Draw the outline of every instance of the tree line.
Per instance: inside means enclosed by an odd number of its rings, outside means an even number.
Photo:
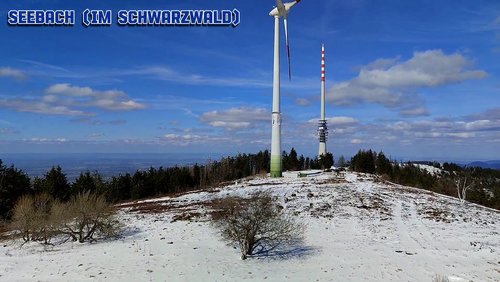
[[[106,180],[96,171],[83,171],[73,182],[69,182],[61,166],[54,166],[42,176],[32,179],[24,172],[13,165],[5,166],[0,159],[0,219],[10,219],[12,215],[12,210],[17,200],[24,195],[38,195],[43,193],[60,202],[64,203],[70,201],[72,197],[87,192],[103,196],[107,201],[112,203],[129,200],[138,199],[173,193],[179,193],[217,185],[227,181],[231,181],[253,175],[268,173],[270,166],[270,154],[267,149],[254,154],[241,154],[231,157],[224,157],[217,161],[208,161],[204,164],[196,164],[192,166],[150,168],[146,170],[137,170],[134,174],[126,173],[113,176]],[[328,168],[333,165],[333,155],[329,153],[319,158],[309,158],[302,155],[298,156],[294,148],[291,148],[290,152],[283,151],[283,170],[294,170]]]
[[[383,179],[403,185],[415,187],[459,198],[464,201],[467,194],[467,200],[479,204],[496,209],[500,209],[500,171],[478,167],[463,167],[453,163],[423,162],[418,163],[429,165],[440,169],[441,173],[432,174],[426,170],[420,168],[412,163],[399,163],[388,159],[383,152],[377,153],[371,150],[360,150],[356,155],[351,158],[349,166],[354,171],[380,175]],[[467,188],[469,191],[462,191]]]

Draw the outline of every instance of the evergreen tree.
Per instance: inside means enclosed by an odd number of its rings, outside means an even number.
[[[310,163],[310,159],[311,158],[307,157],[305,159],[304,165],[304,169],[309,169],[311,168]]]
[[[128,173],[124,175],[120,175],[116,177],[112,177],[112,178],[108,186],[108,191],[106,194],[107,201],[114,202],[130,199],[131,197],[132,177]]]
[[[79,177],[73,182],[71,194],[74,195],[88,191],[92,192],[93,194],[96,190],[96,182],[95,184],[94,179],[92,176],[89,171],[88,171],[84,173],[80,173]]]
[[[302,170],[306,169],[305,159],[303,155],[300,155],[299,160],[298,158],[299,164],[299,169]]]
[[[321,155],[318,160],[319,166],[322,169],[327,169],[331,168],[334,164],[334,161],[332,153],[327,152],[327,153]]]
[[[290,165],[288,153],[285,151],[283,151],[282,154],[282,170],[284,171],[288,171],[290,169]]]
[[[293,147],[292,147],[288,156],[288,170],[298,170],[299,168],[299,161],[297,157],[297,153]]]
[[[0,159],[0,218],[8,219],[11,216],[10,211],[14,206],[16,202],[22,195],[27,194],[32,192],[30,185],[30,179],[25,173],[20,170],[16,169],[13,165],[9,167],[4,166]]]
[[[63,201],[67,201],[69,198],[71,193],[70,189],[70,185],[68,183],[66,176],[62,171],[61,166],[52,167],[45,175],[41,182],[42,186],[42,192],[45,192],[54,198]]]
[[[359,150],[357,154],[351,158],[351,169],[358,172],[371,173],[375,173],[375,163],[376,153],[372,152],[372,150],[365,151],[363,150]]]
[[[377,155],[376,162],[376,173],[380,175],[389,175],[392,171],[392,166],[389,160],[389,158],[388,160],[382,151]]]
[[[341,155],[338,160],[338,167],[344,167],[346,166],[346,162],[344,157],[345,156]]]
[[[201,170],[200,166],[196,163],[193,167],[193,179],[195,186],[199,186],[201,181]]]

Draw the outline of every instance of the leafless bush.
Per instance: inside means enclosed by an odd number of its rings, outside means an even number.
[[[290,216],[282,213],[277,204],[269,194],[263,193],[259,193],[248,199],[237,197],[231,197],[223,199],[213,205],[217,209],[212,215],[213,225],[220,230],[223,239],[231,243],[238,243],[241,253],[241,258],[245,259],[250,255],[260,252],[269,251],[290,240],[301,238],[304,230],[303,225],[299,223]]]
[[[13,229],[19,232],[25,242],[32,241],[40,241],[46,244],[48,244],[56,231],[50,223],[50,212],[53,199],[48,195],[43,193],[34,196],[32,195],[24,195],[18,200],[14,208],[12,225]]]
[[[93,194],[89,192],[85,192],[77,195],[68,202],[62,203],[45,194],[35,195],[37,196],[28,195],[21,197],[15,205],[12,226],[12,230],[17,230],[25,242],[32,241],[40,241],[46,244],[50,244],[52,238],[58,235],[66,235],[70,238],[75,241],[83,242],[93,240],[95,236],[108,237],[116,235],[119,229],[120,225],[114,218],[114,210],[110,204],[106,202],[104,197]]]
[[[74,197],[66,204],[58,204],[54,205],[53,210],[54,217],[61,223],[60,229],[62,233],[70,236],[73,241],[77,241],[81,243],[94,240],[96,236],[100,236],[106,238],[114,236],[118,233],[120,226],[119,222],[114,217],[114,208],[107,202],[103,196],[97,195],[88,191],[79,194]]]
[[[31,240],[32,236],[35,226],[35,222],[36,212],[34,206],[34,200],[32,195],[24,195],[17,201],[13,209],[12,226],[14,230],[18,230],[21,234],[24,241],[26,242]]]

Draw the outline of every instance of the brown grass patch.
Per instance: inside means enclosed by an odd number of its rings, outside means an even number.
[[[364,199],[360,197],[361,201],[361,205],[356,206],[357,208],[362,209],[371,210],[375,210],[379,212],[379,213],[383,215],[392,216],[392,211],[387,205],[387,204],[382,198],[378,197],[369,197]]]
[[[134,207],[140,205],[153,204],[164,203],[168,201],[168,200],[180,197],[185,195],[201,193],[202,192],[211,193],[215,193],[220,192],[220,189],[216,188],[205,188],[207,189],[202,189],[190,191],[180,192],[169,193],[158,196],[151,197],[133,201],[134,202],[126,201],[121,203],[117,203],[116,206],[118,208],[129,208]],[[138,203],[141,201],[153,200],[161,198],[165,198],[167,197],[171,199],[154,202]]]
[[[182,212],[183,213],[174,215],[171,221],[171,222],[182,221],[198,221],[206,215],[204,214],[199,212],[194,210]]]
[[[323,180],[319,181],[314,184],[318,185],[333,184],[341,184],[350,183],[343,178],[329,178],[331,179]]]
[[[280,185],[283,183],[273,182],[266,182],[262,183],[249,183],[246,185],[250,187],[255,186],[259,186],[270,185],[268,186],[276,185]]]
[[[130,204],[121,208],[130,208],[130,212],[147,213],[159,213],[172,212],[178,210],[183,210],[190,209],[194,206],[200,203],[186,204],[180,204],[177,202],[170,202],[162,201],[160,202],[156,202],[136,203]]]
[[[12,236],[7,235],[8,230],[9,231],[6,225],[2,223],[0,223],[0,241],[5,240],[10,238]]]
[[[432,207],[427,207],[425,210],[417,212],[425,218],[436,221],[437,222],[442,222],[449,223],[453,221],[449,218],[451,214],[449,211]]]
[[[177,201],[170,201],[165,201],[154,202],[138,203],[131,203],[125,206],[121,206],[121,208],[128,208],[130,212],[133,212],[145,214],[155,214],[166,213],[173,214],[172,221],[170,222],[183,221],[199,221],[203,219],[206,215],[206,213],[199,212],[199,207],[205,207],[210,208],[214,205],[210,202],[200,202],[184,204],[180,203]]]

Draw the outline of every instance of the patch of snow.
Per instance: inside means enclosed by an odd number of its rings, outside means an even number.
[[[443,170],[439,168],[437,168],[433,166],[422,164],[412,164],[415,166],[421,169],[426,171],[432,175],[435,176],[441,174]]]

